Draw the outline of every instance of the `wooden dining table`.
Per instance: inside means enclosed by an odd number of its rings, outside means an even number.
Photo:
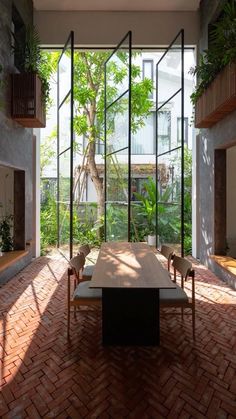
[[[111,242],[102,244],[92,277],[90,285],[90,288],[102,288],[102,337],[104,345],[159,345],[160,340],[159,289],[175,288],[175,284],[171,281],[168,271],[164,269],[153,250],[146,243],[116,242]]]

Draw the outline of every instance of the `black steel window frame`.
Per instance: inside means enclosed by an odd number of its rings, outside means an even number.
[[[188,117],[184,117],[184,145],[185,143],[187,147],[188,145]],[[177,117],[177,142],[178,144],[181,143],[181,123],[182,119],[181,117]]]
[[[158,112],[158,120],[160,116],[164,114],[168,115],[170,118],[170,120],[168,126],[168,133],[167,135],[163,135],[158,133],[158,138],[168,138],[168,150],[170,150],[171,144],[171,110],[163,109],[165,110],[162,110],[160,114]],[[158,127],[159,125],[159,120],[158,122]],[[155,147],[156,145],[156,140],[155,142]],[[156,151],[157,153],[157,148]]]
[[[71,31],[62,51],[60,57],[58,61],[57,70],[57,136],[57,246],[60,250],[60,216],[59,212],[60,194],[59,180],[60,178],[60,157],[66,152],[70,150],[70,222],[69,231],[70,229],[69,238],[69,258],[72,258],[73,254],[73,145],[74,131],[73,127],[74,107],[74,55],[74,33],[75,32]],[[60,120],[60,109],[61,107],[70,95],[70,114],[71,118],[70,129],[70,146],[61,152],[60,151],[60,130],[59,126]],[[64,53],[68,48],[69,46],[71,53],[71,85],[66,95],[60,103],[60,90],[59,69],[59,65]]]
[[[181,150],[181,229],[180,233],[181,247],[181,256],[184,256],[184,50],[184,29],[181,29],[177,34],[164,53],[161,58],[156,65],[156,148],[157,152],[156,153],[156,198],[158,195],[158,157],[159,157],[179,149]],[[181,145],[169,150],[164,153],[158,154],[158,112],[173,98],[180,93],[181,95]],[[159,100],[159,91],[158,87],[159,73],[159,65],[166,55],[171,49],[174,45],[178,38],[180,38],[181,65],[181,87],[171,96],[163,103],[158,107]],[[158,239],[157,235],[158,227],[158,202],[156,208],[156,247],[158,247]]]
[[[104,65],[104,153],[105,157],[104,162],[104,207],[104,231],[105,241],[107,241],[107,219],[106,215],[107,205],[107,157],[120,151],[126,149],[128,149],[128,214],[128,241],[130,241],[130,229],[131,207],[131,142],[131,75],[132,53],[132,32],[128,31],[126,35],[122,39],[105,62]],[[107,111],[110,107],[127,93],[128,93],[128,147],[123,148],[120,150],[119,149],[111,153],[107,153]],[[119,49],[124,43],[127,38],[127,42],[129,54],[129,70],[128,89],[123,92],[111,103],[107,104],[107,85],[106,68],[107,64],[112,57]]]
[[[154,60],[152,59],[143,59],[142,62],[142,79],[144,80],[146,78],[150,79],[153,83],[154,81]],[[151,66],[151,79],[150,77],[146,77],[145,74],[145,66],[146,64],[150,64]],[[153,93],[152,91],[149,95],[149,99],[153,99]]]

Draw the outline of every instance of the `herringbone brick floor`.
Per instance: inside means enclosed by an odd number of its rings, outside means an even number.
[[[62,257],[56,254],[51,257],[40,257],[0,289],[1,325],[0,335],[1,363],[1,380],[0,417],[4,419],[11,418],[109,418],[135,418],[139,419],[154,418],[192,418],[201,419],[206,418],[231,419],[236,418],[236,292],[229,288],[201,265],[197,265],[196,288],[197,329],[195,345],[191,337],[191,316],[186,316],[183,323],[180,316],[161,316],[161,347],[103,347],[101,343],[101,314],[99,309],[81,310],[76,320],[72,316],[72,341],[68,345],[66,336],[66,262]]]

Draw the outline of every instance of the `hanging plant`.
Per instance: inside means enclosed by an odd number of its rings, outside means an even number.
[[[191,96],[191,100],[194,105],[222,69],[229,64],[236,61],[236,0],[231,0],[225,4],[222,14],[218,21],[213,25],[209,35],[209,48],[203,52],[200,56],[198,65],[190,70],[192,74],[197,76],[198,84]]]

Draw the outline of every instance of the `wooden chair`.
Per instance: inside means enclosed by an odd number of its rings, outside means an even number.
[[[67,334],[68,340],[70,333],[70,311],[71,307],[74,307],[74,315],[76,315],[76,307],[82,306],[97,305],[101,304],[102,293],[102,289],[90,289],[89,287],[90,281],[86,281],[82,280],[83,270],[85,261],[85,257],[83,253],[81,253],[74,257],[70,261],[70,266],[68,269],[68,306],[67,329]],[[71,278],[73,278],[74,283],[73,290],[71,284]]]
[[[168,271],[170,271],[170,266],[172,258],[173,259],[175,252],[173,248],[166,245],[162,245],[160,251],[161,254],[165,257],[166,257],[168,265],[167,264],[168,268]]]
[[[195,277],[195,273],[192,267],[192,263],[184,258],[178,256],[174,256],[173,262],[174,274],[174,281],[176,284],[176,289],[160,289],[160,307],[165,308],[169,307],[174,308],[180,307],[181,309],[182,319],[183,317],[184,309],[189,307],[192,311],[192,321],[193,335],[193,339],[195,339]],[[192,294],[190,299],[184,289],[184,282],[190,277],[192,281]],[[178,271],[181,277],[181,287],[176,282],[176,275]]]
[[[88,281],[86,280],[91,280],[93,273],[95,265],[93,264],[91,265],[85,265],[83,271],[83,280]],[[84,244],[86,245],[81,245],[79,248],[79,253],[83,253],[85,257],[86,258],[91,251],[91,250],[88,244]]]

